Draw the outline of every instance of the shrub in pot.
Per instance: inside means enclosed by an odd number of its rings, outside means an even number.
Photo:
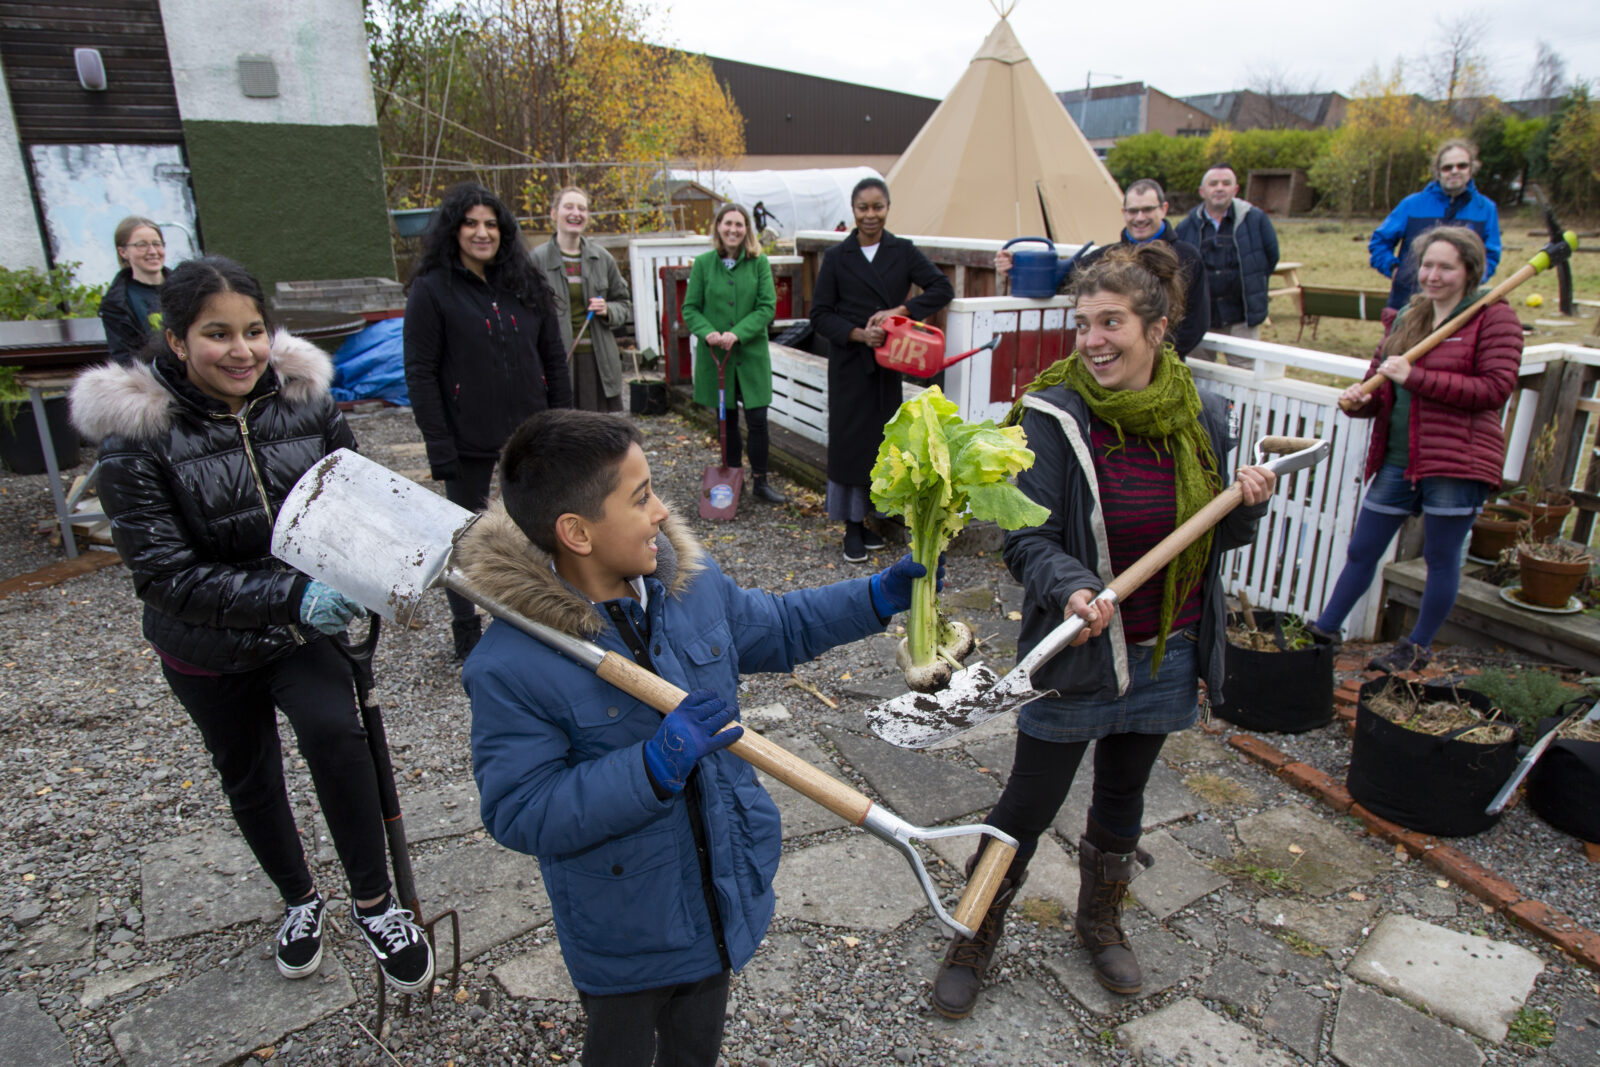
[[[1531,514],[1526,508],[1510,503],[1486,504],[1474,521],[1468,553],[1479,559],[1495,560],[1503,550],[1512,546],[1526,535],[1530,526]]]
[[[1565,608],[1593,566],[1595,556],[1586,547],[1575,543],[1553,539],[1548,541],[1522,543],[1518,547],[1518,559],[1521,584],[1520,598],[1531,605],[1553,608]]]
[[[1298,616],[1258,609],[1230,615],[1225,652],[1225,678],[1220,701],[1212,703],[1212,711],[1219,717],[1251,730],[1290,733],[1305,732],[1325,725],[1333,720],[1332,696],[1335,652],[1331,640],[1311,633]]]

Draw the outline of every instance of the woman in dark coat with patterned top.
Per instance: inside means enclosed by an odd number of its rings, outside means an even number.
[[[824,256],[815,284],[811,315],[812,327],[829,342],[827,517],[845,522],[844,557],[848,562],[865,562],[868,551],[883,548],[883,541],[862,526],[870,509],[870,475],[886,425],[902,403],[901,376],[876,364],[873,349],[885,341],[884,320],[894,315],[923,321],[947,305],[955,294],[949,280],[911,242],[886,230],[890,200],[885,182],[868,177],[857,184],[850,198],[857,228]],[[923,291],[908,300],[913,283]]]

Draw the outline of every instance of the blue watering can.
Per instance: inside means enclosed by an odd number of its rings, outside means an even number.
[[[1013,264],[1010,274],[1010,293],[1014,296],[1043,299],[1053,297],[1069,269],[1070,261],[1061,261],[1057,256],[1053,242],[1044,237],[1017,237],[1002,246],[1003,250],[1021,242],[1038,242],[1048,246],[1048,251],[1026,250],[1013,252]]]

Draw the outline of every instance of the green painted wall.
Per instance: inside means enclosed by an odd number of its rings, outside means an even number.
[[[270,298],[277,281],[396,276],[376,126],[325,126],[186,120],[183,126],[204,251],[237,259],[260,278]]]

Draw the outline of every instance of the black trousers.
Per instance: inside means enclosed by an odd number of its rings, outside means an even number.
[[[444,482],[445,497],[453,503],[470,511],[479,512],[487,505],[496,462],[494,458],[474,458],[460,457],[461,477]],[[452,620],[456,622],[470,622],[475,616],[475,607],[469,599],[446,589],[446,596],[451,610]]]
[[[744,412],[749,434],[748,451],[753,474],[764,475],[768,470],[770,443],[767,406],[753,408],[745,407]],[[736,375],[729,383],[725,400],[727,446],[723,458],[724,465],[731,467],[741,466],[743,453],[738,416],[738,383]]]
[[[355,697],[351,667],[328,639],[319,639],[272,663],[250,671],[213,677],[188,676],[163,665],[168,684],[200,730],[240,830],[260,864],[286,901],[300,901],[314,887],[286,792],[275,707],[289,720],[309,769],[325,819],[355,899],[381,897],[389,888],[386,845],[375,770]]]
[[[1018,839],[1020,847],[1014,864],[1025,864],[1036,849],[1038,839],[1052,823],[1069,792],[1089,742],[1048,742],[1018,731],[1012,770],[998,803],[988,817],[988,823]],[[1104,828],[1121,837],[1138,837],[1144,808],[1144,790],[1166,735],[1126,733],[1100,738],[1095,744],[1094,775],[1090,816]]]
[[[724,1015],[729,993],[729,973],[724,971],[700,981],[625,994],[602,996],[579,993],[588,1020],[581,1062],[584,1067],[716,1067],[723,1037]]]

